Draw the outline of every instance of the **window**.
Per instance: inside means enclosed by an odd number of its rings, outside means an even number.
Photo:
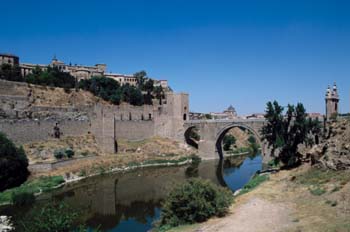
[[[185,114],[183,114],[183,119],[184,121],[187,120],[187,115]]]
[[[120,115],[120,120],[123,121],[123,114]]]
[[[152,120],[152,115],[153,114],[149,113],[149,120]]]
[[[142,122],[144,119],[144,115],[142,113],[141,118]]]
[[[130,111],[129,113],[129,118],[130,122],[132,120],[132,116]]]

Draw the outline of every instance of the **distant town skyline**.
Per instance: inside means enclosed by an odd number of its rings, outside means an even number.
[[[101,3],[101,1],[63,1],[49,3],[39,0],[34,3],[29,1],[7,1],[2,3],[2,18],[4,23],[0,35],[1,53],[10,53],[20,56],[21,62],[48,64],[54,55],[66,63],[92,65],[99,63],[107,63],[109,72],[131,74],[144,69],[151,77],[168,80],[171,87],[178,92],[188,92],[190,96],[190,110],[196,112],[221,112],[232,104],[240,115],[263,112],[267,101],[276,100],[282,105],[303,103],[308,111],[325,113],[325,95],[327,86],[337,82],[340,98],[340,113],[349,112],[350,68],[350,3],[346,1],[242,1],[201,1],[201,5],[196,1],[118,1]]]

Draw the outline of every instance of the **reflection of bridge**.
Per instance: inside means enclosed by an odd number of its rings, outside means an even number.
[[[265,122],[265,119],[238,119],[236,120],[192,120],[185,122],[184,126],[185,128],[185,138],[188,142],[187,136],[190,134],[188,132],[194,128],[195,128],[199,131],[200,139],[198,143],[198,147],[199,155],[204,159],[215,159],[223,157],[222,146],[222,142],[223,138],[228,131],[232,128],[237,127],[248,130],[255,136],[257,140],[261,145],[264,162],[268,162],[268,156],[266,153],[266,144],[261,141],[261,130]]]

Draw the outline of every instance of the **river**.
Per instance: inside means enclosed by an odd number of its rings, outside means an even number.
[[[146,231],[152,228],[152,222],[159,217],[161,209],[161,202],[175,185],[183,182],[190,177],[199,177],[211,180],[214,183],[228,187],[234,191],[244,186],[256,171],[261,170],[262,166],[262,158],[259,153],[255,156],[239,156],[227,158],[223,161],[203,161],[197,166],[190,166],[155,168],[149,168],[141,169],[130,172],[109,174],[88,178],[78,183],[71,183],[58,190],[40,197],[41,201],[45,202],[53,199],[62,201],[81,212],[81,219],[85,224],[91,228],[95,228],[99,227],[102,231],[114,232],[125,231]],[[16,212],[22,210],[11,207],[0,210],[0,214],[13,215],[16,219]]]

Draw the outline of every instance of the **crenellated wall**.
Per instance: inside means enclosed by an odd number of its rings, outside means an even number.
[[[57,122],[63,136],[76,136],[91,133],[95,136],[96,140],[100,146],[105,152],[112,153],[117,152],[117,143],[118,139],[134,140],[140,140],[150,138],[155,136],[166,137],[183,141],[184,127],[184,122],[188,120],[189,109],[188,94],[178,93],[167,92],[162,105],[156,99],[153,105],[134,106],[124,103],[118,106],[105,103],[98,102],[92,105],[74,104],[57,105],[53,104],[39,105],[35,105],[31,93],[36,90],[40,89],[42,95],[46,93],[45,88],[38,86],[31,86],[31,88],[27,88],[27,84],[0,80],[0,131],[5,133],[15,142],[20,144],[44,140],[52,137],[54,127]]]

